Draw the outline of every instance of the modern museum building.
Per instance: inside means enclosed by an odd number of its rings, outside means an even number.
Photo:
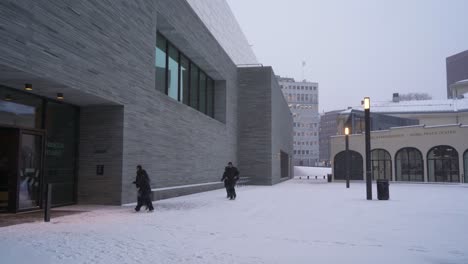
[[[15,212],[39,209],[42,205],[45,186],[52,183],[52,205],[87,204],[120,205],[136,201],[136,189],[133,183],[137,165],[141,164],[150,177],[155,199],[159,199],[221,188],[220,178],[227,162],[232,161],[252,184],[272,185],[292,177],[291,158],[293,147],[291,114],[277,82],[272,68],[260,65],[227,4],[222,1],[175,0],[102,1],[94,0],[78,1],[6,0],[0,2],[0,211]]]

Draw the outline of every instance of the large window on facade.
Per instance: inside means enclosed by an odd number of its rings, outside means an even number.
[[[179,81],[179,57],[178,59],[179,54],[177,49],[171,45],[169,45],[168,54],[168,72],[167,76],[168,78],[168,86],[167,95],[172,98],[176,100],[178,100]]]
[[[346,171],[349,170],[350,176],[350,180],[363,180],[363,158],[361,154],[355,151],[349,150],[349,154],[350,162],[349,161],[350,168],[346,168],[346,151],[343,151],[335,155],[334,160],[334,180],[346,180]]]
[[[459,182],[459,167],[458,152],[453,148],[449,146],[436,146],[429,151],[427,156],[428,172],[428,178],[429,182]]]
[[[214,96],[215,90],[214,81],[201,69],[158,32],[156,44],[156,58],[155,62],[156,70],[156,89],[166,94],[170,97],[192,107],[209,116],[214,118],[214,109],[215,103]]]
[[[180,75],[179,73],[180,79],[180,97],[181,95],[180,101],[187,105],[189,105],[189,84],[190,80],[189,69],[190,62],[189,61],[185,56],[181,55],[180,58]]]
[[[206,109],[207,109],[206,105],[207,101],[206,98],[207,94],[206,89],[207,91],[207,78],[205,73],[201,72],[200,71],[200,75],[199,84],[200,82],[199,89],[199,110],[204,113],[206,114],[207,113]]]
[[[155,68],[156,67],[155,73],[156,85],[156,89],[164,93],[166,92],[166,71],[167,65],[166,67],[167,47],[167,42],[165,38],[159,34],[157,35],[156,48]]]
[[[403,148],[397,152],[395,159],[395,173],[396,181],[420,181],[420,182],[424,181],[423,164],[423,160],[421,152],[415,148]]]
[[[207,86],[207,113],[209,116],[214,118],[214,82],[212,79],[208,79]]]
[[[389,153],[385,150],[381,149],[372,150],[371,155],[372,172],[372,176],[374,180],[380,179],[384,179],[391,180],[392,171],[391,164],[391,157]]]
[[[197,66],[193,64],[191,64],[190,75],[190,106],[196,109],[198,109],[198,95],[199,77],[199,70]]]

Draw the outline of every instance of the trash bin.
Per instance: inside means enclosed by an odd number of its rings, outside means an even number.
[[[377,192],[378,200],[389,200],[389,180],[385,179],[380,179],[378,180],[377,181]]]
[[[328,182],[332,182],[332,174],[327,174],[328,180]]]

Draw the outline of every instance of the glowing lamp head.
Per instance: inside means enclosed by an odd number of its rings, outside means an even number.
[[[28,91],[32,91],[33,90],[32,86],[33,85],[28,83],[24,85],[24,90]]]
[[[57,95],[56,99],[59,100],[64,100],[64,96],[63,93],[57,93]]]
[[[349,128],[347,127],[345,127],[345,132],[344,130],[345,134],[345,135],[349,135]]]
[[[369,97],[365,97],[364,100],[364,109],[370,109],[370,99]]]

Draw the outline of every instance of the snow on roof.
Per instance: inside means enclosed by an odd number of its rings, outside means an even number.
[[[455,112],[461,112],[468,111],[468,96],[465,96],[465,98],[459,99],[431,100],[404,101],[396,102],[389,101],[385,102],[371,102],[371,111],[374,113],[394,113],[392,114],[401,113],[422,113]],[[345,114],[349,113],[354,110],[364,111],[363,106],[358,106],[341,112],[341,114]]]
[[[464,79],[466,80],[462,80],[455,83],[456,84],[468,84],[468,79]]]

